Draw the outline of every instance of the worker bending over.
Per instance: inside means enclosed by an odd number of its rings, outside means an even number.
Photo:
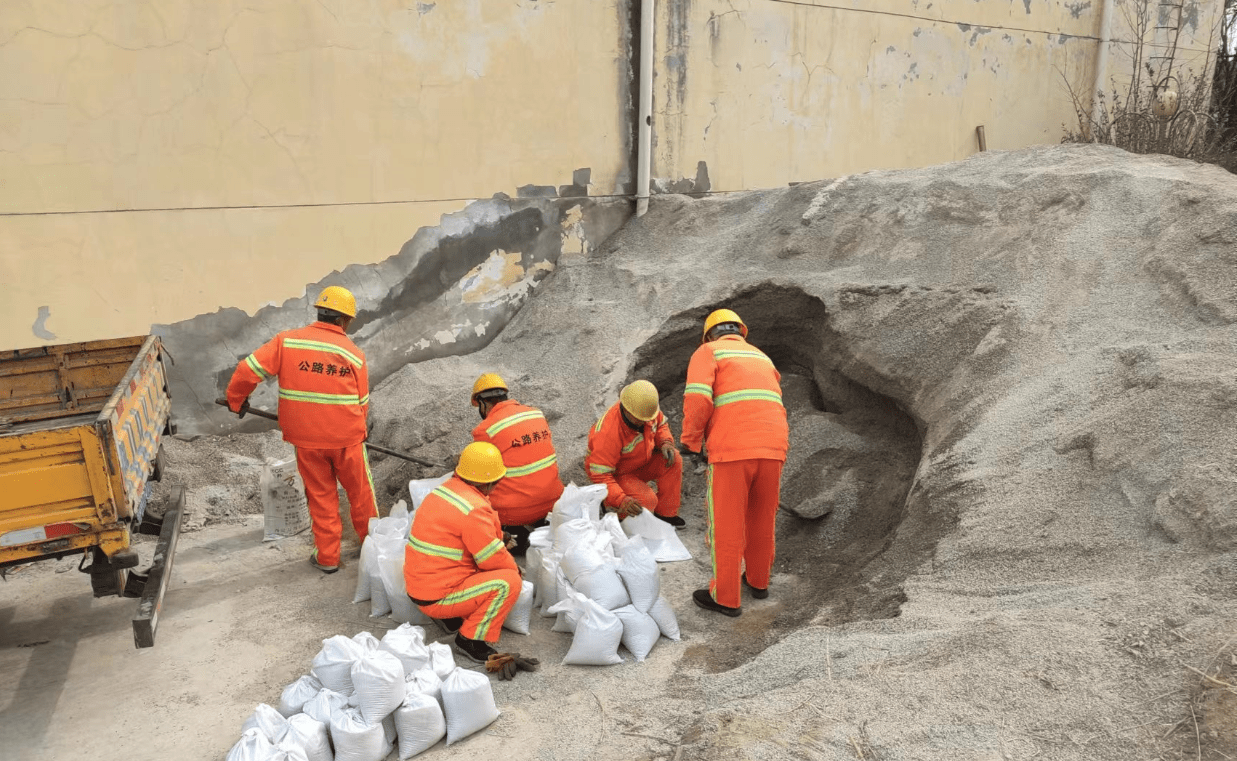
[[[698,606],[730,616],[740,616],[740,581],[747,585],[757,599],[766,598],[775,551],[775,519],[779,502],[780,478],[788,447],[788,424],[781,397],[780,374],[766,355],[746,342],[747,327],[733,310],[721,309],[709,314],[704,326],[702,345],[692,355],[688,369],[681,440],[685,449],[698,454],[705,446],[709,462],[707,504],[708,524],[707,537],[712,556],[713,576],[708,588],[694,591],[693,598]]]
[[[471,431],[474,441],[490,443],[499,448],[507,473],[489,495],[489,500],[505,531],[517,540],[512,554],[521,555],[528,549],[530,529],[542,525],[564,489],[559,476],[556,454],[547,420],[541,411],[508,398],[509,389],[501,376],[487,372],[478,378],[472,389],[471,402],[478,410],[483,422]]]
[[[369,520],[378,516],[366,449],[369,392],[365,354],[345,335],[357,312],[354,295],[338,285],[324,288],[316,301],[317,321],[306,327],[282,332],[238,363],[226,392],[229,409],[243,417],[249,407],[248,397],[260,382],[276,377],[279,388],[278,418],[284,439],[295,446],[298,468],[304,484],[316,544],[309,563],[327,574],[338,571],[342,530],[336,480],[345,487],[351,511],[351,520],[359,541],[366,539]]]
[[[658,392],[648,380],[638,380],[621,389],[619,401],[600,418],[590,431],[585,469],[592,482],[607,485],[607,495],[603,502],[604,507],[622,517],[639,514],[642,509],[653,510],[656,516],[679,529],[686,523],[678,514],[681,500],[682,462],[665,417],[660,411]],[[648,484],[651,480],[658,486],[655,494]]]
[[[488,498],[507,470],[499,450],[492,444],[476,441],[463,449],[453,477],[430,493],[415,513],[405,553],[405,583],[410,598],[425,614],[437,620],[448,632],[456,632],[455,645],[470,659],[482,663],[497,652],[491,646],[499,641],[502,625],[518,598],[522,587],[521,574],[505,544],[501,523]]]

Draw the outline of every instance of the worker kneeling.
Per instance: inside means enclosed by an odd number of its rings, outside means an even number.
[[[464,655],[480,664],[497,653],[491,645],[498,642],[503,623],[520,595],[522,584],[520,572],[506,545],[499,519],[487,498],[507,471],[498,449],[491,444],[476,442],[463,449],[453,477],[430,493],[416,511],[406,549],[404,576],[408,594],[421,610],[449,631],[456,632],[455,644]]]
[[[478,409],[482,421],[472,432],[474,441],[490,443],[499,449],[507,472],[489,495],[489,500],[503,527],[516,541],[512,554],[521,555],[528,549],[530,530],[544,524],[545,519],[564,490],[558,471],[556,454],[547,420],[541,411],[508,398],[509,388],[498,374],[486,373],[478,378],[472,389],[471,404]]]
[[[638,380],[621,389],[619,401],[602,416],[590,431],[585,469],[593,483],[606,484],[608,493],[602,505],[623,517],[639,514],[642,509],[652,510],[657,517],[680,529],[686,524],[678,515],[681,499],[682,462],[666,419],[660,410],[658,392],[648,380]],[[656,493],[649,487],[648,482],[656,482]]]

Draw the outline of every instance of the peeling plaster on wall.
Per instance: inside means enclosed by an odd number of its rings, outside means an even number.
[[[371,387],[409,362],[475,351],[495,338],[542,280],[551,275],[560,256],[584,253],[604,240],[630,216],[633,207],[626,199],[495,199],[473,203],[460,212],[444,216],[437,227],[419,229],[395,256],[377,264],[351,266],[307,287],[304,296],[248,315],[237,309],[225,309],[174,324],[154,326],[178,361],[170,372],[175,418],[185,433],[213,433],[228,430],[258,430],[270,427],[258,421],[238,421],[210,403],[222,393],[238,361],[280,331],[304,325],[312,320],[312,299],[327,285],[342,285],[352,290],[358,298],[358,315],[350,334],[367,356]],[[252,398],[255,405],[272,408],[278,403],[274,383],[261,385]]]
[[[426,14],[431,12],[436,7],[436,3],[430,2],[432,3],[417,2],[417,9],[418,15],[423,16]]]
[[[35,322],[33,323],[32,330],[34,336],[42,340],[54,340],[57,336],[48,330],[46,326],[47,321],[50,317],[50,310],[49,306],[39,306],[38,313]]]
[[[1085,2],[1064,3],[1064,6],[1070,13],[1072,17],[1076,19],[1080,18],[1083,12],[1091,8],[1092,3],[1089,1]]]

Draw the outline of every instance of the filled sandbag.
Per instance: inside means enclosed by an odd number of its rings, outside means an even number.
[[[541,548],[531,547],[526,552],[524,564],[525,568],[524,578],[532,583],[534,587],[534,593],[532,607],[538,610],[542,609],[542,595],[541,573],[543,553]]]
[[[573,582],[577,590],[606,609],[611,610],[631,604],[631,599],[622,580],[619,576],[615,567],[607,563],[603,563],[590,571],[585,573]]]
[[[328,689],[324,688],[312,699],[307,701],[303,709],[304,714],[329,727],[331,720],[334,715],[348,706],[348,696]]]
[[[380,641],[371,632],[362,630],[352,637],[352,641],[362,648],[362,652],[373,652],[379,649]]]
[[[264,541],[274,541],[296,535],[311,527],[311,522],[304,485],[295,459],[281,461],[266,458],[259,480],[261,499],[264,510]]]
[[[559,583],[559,601],[548,610],[557,616],[555,623],[551,627],[554,632],[570,633],[574,632],[585,609],[584,603],[587,599],[584,595],[573,589],[560,572],[558,579]]]
[[[373,580],[371,569],[373,562],[372,556],[376,551],[376,543],[368,535],[362,543],[358,564],[359,568],[357,586],[354,594],[353,603],[359,603],[371,600],[371,592]],[[375,519],[370,519],[372,524]]]
[[[568,548],[559,564],[568,581],[575,585],[578,578],[604,564],[603,557],[591,542],[580,542]]]
[[[565,522],[556,529],[552,546],[553,551],[561,556],[565,556],[572,548],[582,545],[590,545],[596,540],[597,532],[595,526],[587,519],[581,518]]]
[[[392,610],[383,584],[381,580],[381,573],[379,567],[379,558],[376,548],[369,558],[369,565],[365,570],[371,575],[370,592],[370,616],[375,618],[388,615]]]
[[[620,556],[622,549],[630,541],[623,529],[617,513],[607,511],[601,520],[598,529],[599,535],[609,536],[614,556]]]
[[[409,689],[403,704],[393,713],[398,737],[399,760],[404,761],[432,747],[446,736],[446,723],[441,704],[433,696]]]
[[[292,738],[286,737],[275,745],[269,761],[309,761],[307,754],[303,748]]]
[[[449,645],[437,642],[429,644],[428,648],[430,663],[430,667],[440,678],[445,680],[452,672],[456,668],[453,653]]]
[[[420,506],[425,497],[429,495],[432,491],[443,484],[452,477],[453,473],[449,472],[431,479],[413,480],[409,481],[409,489],[411,500],[411,508],[410,513],[414,513]]]
[[[540,610],[543,617],[550,617],[556,615],[548,610],[554,605],[561,600],[557,579],[559,574],[558,556],[551,551],[543,551],[540,573],[534,583],[538,585],[541,591],[541,606]]]
[[[621,621],[623,628],[621,643],[635,658],[639,662],[644,661],[661,636],[660,628],[655,620],[646,613],[639,610],[632,604],[612,611],[617,618]]]
[[[608,492],[607,487],[603,484],[593,484],[583,487],[578,487],[573,483],[569,483],[553,507],[550,517],[551,530],[556,534],[561,525],[574,519],[584,519],[595,523],[600,520],[602,503]]]
[[[365,722],[359,710],[355,708],[346,708],[333,715],[330,725],[330,732],[335,751],[335,761],[381,761],[389,752],[385,740],[384,730],[380,722],[372,725]]]
[[[498,718],[499,712],[495,704],[490,679],[485,675],[462,668],[455,668],[442,684],[442,697],[447,733],[447,746],[457,742],[486,727]]]
[[[267,704],[263,703],[257,706],[254,712],[242,724],[242,733],[252,729],[258,729],[272,745],[280,741],[288,729],[287,719],[279,711]]]
[[[388,756],[396,749],[397,737],[397,732],[393,713],[383,719],[381,725],[383,729],[384,739],[384,749],[382,757],[384,760]]]
[[[617,571],[631,599],[631,603],[641,612],[647,612],[660,596],[660,575],[656,561],[648,550],[643,538],[638,537],[629,541],[620,552],[620,562]]]
[[[525,579],[522,583],[520,596],[504,621],[502,628],[507,629],[516,633],[526,635],[530,634],[530,621],[533,608],[533,602],[535,591],[535,587],[533,583]]]
[[[402,662],[394,654],[378,649],[357,660],[353,665],[351,673],[356,699],[355,703],[366,722],[371,724],[380,722],[394,711],[403,701],[405,694],[405,671]]]
[[[289,718],[289,729],[282,742],[294,742],[303,750],[308,761],[333,761],[334,756],[331,748],[327,724],[319,721],[303,713],[299,713]]]
[[[669,602],[664,596],[660,596],[647,613],[655,620],[663,636],[674,641],[680,641],[680,632],[675,612]]]
[[[337,635],[323,641],[323,647],[313,659],[311,665],[311,672],[321,683],[324,687],[332,691],[341,693],[346,696],[354,692],[350,675],[353,662],[365,653],[363,646],[352,639],[342,635]]]
[[[317,695],[323,686],[317,678],[310,674],[301,677],[289,685],[282,691],[278,710],[284,717],[289,718],[303,710],[304,704]]]
[[[230,750],[226,757],[226,761],[270,761],[275,751],[275,745],[268,740],[260,729],[254,728],[242,732],[241,738]]]
[[[433,698],[441,703],[441,694],[442,680],[432,668],[425,667],[408,676],[406,684],[408,690],[414,689]]]
[[[406,536],[381,538],[377,551],[377,567],[392,619],[400,623],[408,623],[420,625],[429,624],[431,619],[413,603],[406,590],[406,578],[404,573]]]
[[[545,550],[552,548],[553,538],[553,531],[551,526],[545,525],[531,531],[529,535],[529,541],[530,547]]]
[[[576,627],[571,647],[563,661],[563,665],[611,665],[622,663],[624,659],[617,653],[623,633],[623,625],[615,614],[590,600],[584,600],[585,610]]]
[[[622,521],[622,527],[628,537],[643,536],[650,552],[657,562],[671,562],[691,559],[691,555],[679,538],[676,529],[668,523],[658,518],[651,511],[645,510],[635,516],[631,516]]]
[[[405,623],[394,629],[387,631],[381,639],[379,647],[399,658],[404,667],[406,674],[410,674],[428,665],[429,661],[429,653],[424,641],[425,630],[421,627]]]

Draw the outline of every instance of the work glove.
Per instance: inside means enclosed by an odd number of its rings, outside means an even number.
[[[497,673],[501,681],[509,681],[513,679],[518,669],[514,659],[510,654],[504,653],[495,653],[487,658],[485,666],[488,673]]]
[[[616,511],[620,517],[628,517],[640,514],[643,510],[642,505],[633,497],[627,496],[622,501]]]
[[[243,401],[238,410],[234,410],[239,418],[243,419],[249,410],[250,408],[249,401],[246,397]]]
[[[664,442],[661,447],[661,453],[664,458],[667,467],[673,465],[675,456],[676,448],[673,442]]]
[[[505,547],[510,550],[517,546],[517,540],[509,533],[504,531],[502,535],[502,539]]]

